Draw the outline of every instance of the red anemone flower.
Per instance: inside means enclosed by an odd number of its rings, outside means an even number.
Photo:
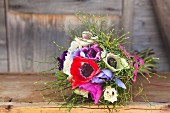
[[[72,76],[71,80],[72,88],[73,89],[80,85],[81,85],[90,81],[94,76],[100,72],[100,68],[99,70],[98,66],[93,60],[80,57],[75,57],[73,60],[72,64],[71,65],[70,72]]]

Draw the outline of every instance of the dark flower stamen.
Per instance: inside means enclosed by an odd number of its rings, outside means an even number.
[[[91,66],[92,65],[90,65],[86,63],[84,63],[81,67],[81,72],[84,77],[88,78],[94,70]]]
[[[94,49],[91,49],[92,53],[92,56],[94,59],[97,53]]]
[[[115,68],[116,68],[117,64],[116,60],[113,58],[109,58],[107,61],[109,65]]]

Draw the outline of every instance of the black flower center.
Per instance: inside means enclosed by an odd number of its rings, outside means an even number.
[[[108,62],[109,65],[115,68],[116,68],[117,64],[116,60],[113,58],[108,58],[107,62]]]
[[[95,58],[97,53],[94,49],[91,49],[92,54],[91,54],[93,58]]]
[[[88,78],[94,70],[91,66],[92,65],[87,64],[89,63],[84,63],[81,67],[81,73],[84,77]]]

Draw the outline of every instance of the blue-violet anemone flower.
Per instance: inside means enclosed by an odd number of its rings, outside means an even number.
[[[58,57],[57,59],[59,63],[59,70],[61,71],[63,68],[63,64],[65,60],[65,56],[67,56],[67,52],[69,51],[64,51],[61,56],[62,57]]]
[[[94,103],[97,104],[98,104],[99,101],[102,94],[102,86],[101,88],[100,84],[90,83],[92,82],[88,82],[79,86],[80,89],[88,91],[91,95],[92,99],[93,101],[94,99]]]
[[[112,80],[114,75],[113,74],[110,70],[106,69],[102,69],[101,72],[94,77],[93,78],[91,81],[93,82],[91,83],[100,83],[98,84],[104,83],[104,79],[107,80]]]

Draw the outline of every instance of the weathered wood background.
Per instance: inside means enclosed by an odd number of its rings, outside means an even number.
[[[77,20],[74,15],[74,12],[78,11],[82,11],[89,12],[95,14],[109,15],[107,18],[108,25],[114,24],[119,27],[124,27],[125,32],[130,31],[132,44],[128,48],[132,50],[138,49],[139,50],[144,49],[148,47],[154,48],[156,53],[159,53],[158,57],[160,58],[159,63],[160,69],[157,71],[170,71],[170,61],[168,56],[168,52],[164,49],[166,44],[163,43],[159,28],[157,23],[156,18],[151,0],[90,0],[28,0],[0,0],[0,65],[0,72],[39,72],[50,68],[50,65],[47,63],[39,63],[35,61],[39,61],[44,62],[49,61],[48,56],[57,55],[61,54],[61,51],[58,51],[57,47],[51,42],[55,41],[63,46],[68,47],[70,40],[65,31],[69,26],[70,21],[75,26],[79,26],[80,23]]]

